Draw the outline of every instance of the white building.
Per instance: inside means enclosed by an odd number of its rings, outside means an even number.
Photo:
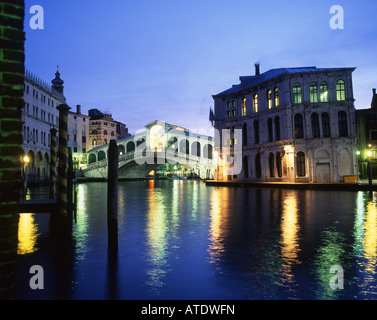
[[[50,144],[51,140],[50,133],[50,129],[54,128],[58,130],[59,122],[59,111],[55,108],[59,105],[65,103],[66,100],[63,94],[63,80],[60,79],[60,73],[56,72],[55,77],[52,81],[52,86],[37,77],[27,70],[25,74],[24,93],[24,98],[25,104],[22,111],[23,131],[23,142],[22,146],[23,152],[22,160],[26,154],[29,159],[29,163],[27,167],[28,176],[30,180],[45,180],[49,178],[50,155]]]
[[[318,182],[337,183],[355,179],[358,171],[357,156],[357,139],[352,81],[352,73],[356,68],[318,68],[314,67],[273,69],[261,74],[257,64],[254,76],[240,77],[240,83],[223,92],[213,96],[214,101],[215,139],[216,160],[215,179],[229,181],[292,182],[314,183]],[[236,152],[233,160],[242,165],[232,167],[226,159],[224,151]],[[240,133],[237,138],[236,133]]]
[[[68,147],[72,147],[73,159],[73,169],[76,170],[84,166],[86,166],[87,162],[86,152],[88,151],[89,139],[89,121],[90,117],[81,113],[81,105],[76,105],[76,113],[71,110],[68,113]]]

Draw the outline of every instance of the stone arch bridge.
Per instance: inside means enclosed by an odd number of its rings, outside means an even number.
[[[155,177],[160,177],[162,173],[181,178],[188,177],[197,177],[203,179],[214,179],[214,143],[212,137],[194,133],[186,129],[156,120],[145,126],[146,129],[141,131],[130,137],[117,141],[119,156],[119,179],[145,179],[153,173]],[[87,158],[88,163],[87,168],[82,171],[86,178],[107,178],[108,164],[108,144],[94,148],[88,151]]]

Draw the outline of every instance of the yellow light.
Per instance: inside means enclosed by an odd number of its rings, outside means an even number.
[[[28,156],[25,156],[23,159],[23,160],[25,163],[29,163],[30,160],[29,160]]]
[[[285,146],[285,148],[284,149],[286,153],[293,153],[294,151],[292,147],[293,146]]]
[[[367,152],[367,157],[371,157],[372,155],[372,153],[369,149]]]

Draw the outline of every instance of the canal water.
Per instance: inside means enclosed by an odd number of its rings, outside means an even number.
[[[77,185],[77,219],[73,226],[71,241],[54,237],[50,234],[48,214],[20,214],[16,299],[129,299],[133,300],[188,299],[266,300],[289,299],[377,299],[377,193],[278,189],[213,187],[199,181],[163,180],[156,181],[119,182],[119,245],[117,258],[108,254],[106,211],[107,183],[87,183]],[[34,264],[43,267],[43,290],[32,290],[29,283],[33,276],[29,271]],[[344,275],[342,288],[341,270]]]

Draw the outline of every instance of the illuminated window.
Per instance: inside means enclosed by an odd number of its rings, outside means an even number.
[[[338,80],[336,85],[337,97],[337,101],[345,101],[345,84],[344,80]]]
[[[155,151],[160,151],[164,149],[164,129],[159,125],[154,125],[150,130],[150,147]]]
[[[310,85],[310,102],[313,103],[317,103],[318,101],[318,89],[317,84],[316,82],[312,82]]]
[[[253,104],[254,112],[257,113],[258,111],[258,94],[255,94],[253,97]]]
[[[279,107],[279,102],[280,104],[279,97],[279,93],[278,88],[275,88],[274,90],[275,106],[275,107]]]
[[[311,119],[312,131],[313,138],[317,138],[320,137],[319,119],[318,114],[316,113],[312,113]]]
[[[294,104],[298,104],[302,103],[302,98],[301,85],[299,83],[295,83],[293,86],[293,102]]]
[[[231,102],[229,100],[227,103],[227,108],[229,109],[231,106]]]
[[[306,173],[305,162],[305,154],[302,152],[298,152],[296,158],[297,172],[297,176],[300,177],[305,177]]]
[[[242,116],[245,116],[246,114],[246,98],[243,98],[242,103]]]
[[[348,131],[347,116],[346,112],[342,111],[341,110],[338,114],[338,120],[339,132],[339,136],[344,137],[348,136]]]
[[[267,103],[268,109],[271,109],[272,107],[272,92],[273,91],[269,90],[267,92]]]
[[[323,112],[321,116],[322,120],[322,127],[323,137],[330,137],[330,125],[329,114],[325,112],[324,114]]]
[[[227,117],[230,118],[231,118],[231,111],[227,111]]]
[[[320,102],[328,102],[328,89],[327,82],[324,81],[320,83]]]
[[[294,118],[295,139],[303,139],[304,137],[303,120],[303,118],[301,114],[296,114]]]

